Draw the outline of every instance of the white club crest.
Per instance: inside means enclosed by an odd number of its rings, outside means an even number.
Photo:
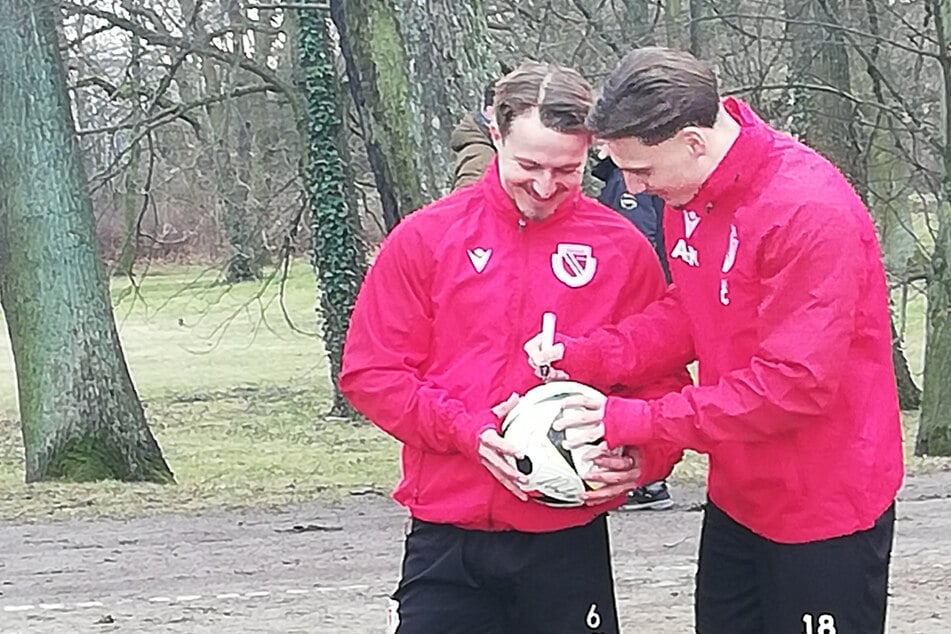
[[[562,243],[557,246],[557,251],[551,255],[552,270],[556,277],[563,283],[572,288],[579,288],[589,283],[593,278],[597,265],[597,260],[592,254],[592,249],[590,245],[568,244]]]

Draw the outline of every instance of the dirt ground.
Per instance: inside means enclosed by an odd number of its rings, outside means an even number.
[[[250,633],[367,633],[384,631],[386,595],[393,588],[398,572],[405,515],[394,503],[381,495],[353,497],[333,505],[318,503],[271,513],[228,513],[162,517],[125,521],[107,520],[46,523],[0,523],[0,633],[169,632],[195,634]],[[692,632],[692,587],[703,491],[674,487],[677,508],[664,512],[616,513],[612,519],[615,571],[623,628],[626,633]],[[951,473],[909,478],[900,496],[889,616],[890,632],[916,634],[951,633]]]

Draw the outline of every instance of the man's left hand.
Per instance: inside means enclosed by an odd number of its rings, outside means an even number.
[[[575,396],[567,398],[563,401],[562,414],[561,418],[555,421],[552,426],[556,431],[566,430],[565,448],[570,450],[589,444],[601,442],[605,435],[604,416],[607,397],[599,394],[595,396]]]
[[[582,495],[586,505],[598,505],[607,502],[636,488],[641,477],[641,461],[639,451],[633,447],[626,447],[621,456],[604,451],[595,458],[596,469],[589,472],[584,478],[589,481],[601,483],[605,485]]]

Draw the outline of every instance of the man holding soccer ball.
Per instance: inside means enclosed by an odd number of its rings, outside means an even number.
[[[903,475],[901,428],[892,359],[887,288],[875,229],[862,202],[839,172],[811,149],[767,126],[749,107],[736,99],[720,99],[713,69],[683,52],[648,47],[628,54],[609,77],[587,123],[625,175],[628,191],[656,193],[667,201],[664,228],[673,285],[665,297],[638,314],[581,338],[561,332],[550,346],[538,335],[525,345],[534,368],[552,364],[552,375],[595,383],[631,382],[698,359],[699,385],[657,399],[585,398],[566,411],[560,427],[581,426],[613,447],[667,442],[709,454],[708,497],[702,531],[696,587],[696,631],[701,634],[874,634],[884,632],[895,498]],[[653,458],[643,455],[645,470]]]
[[[491,132],[498,154],[481,180],[407,216],[387,237],[361,288],[346,341],[340,388],[359,411],[402,443],[402,478],[393,495],[413,516],[406,538],[401,578],[394,594],[396,632],[403,634],[618,633],[618,627],[605,514],[625,501],[623,491],[612,492],[590,505],[556,509],[527,498],[525,477],[513,463],[520,450],[500,437],[500,421],[523,393],[540,383],[523,361],[522,343],[539,329],[543,313],[557,314],[558,331],[576,337],[643,308],[663,295],[666,282],[650,244],[626,219],[582,194],[580,186],[591,138],[584,124],[594,99],[589,84],[574,70],[527,62],[497,83]],[[601,392],[651,399],[681,388],[689,380],[683,368],[672,368],[645,381],[589,384]],[[602,472],[587,476],[590,481],[609,481],[626,490],[636,488],[639,473],[629,455],[603,457]],[[642,449],[645,458],[667,470],[653,479],[665,478],[681,451],[659,443]]]

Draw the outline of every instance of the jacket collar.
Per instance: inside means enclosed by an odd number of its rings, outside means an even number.
[[[682,208],[699,212],[710,212],[716,209],[732,209],[739,203],[740,199],[748,193],[754,179],[765,163],[766,156],[772,144],[772,130],[743,102],[734,98],[725,98],[722,103],[728,115],[740,124],[740,132],[734,143],[721,161],[703,184],[693,199]]]
[[[540,222],[525,219],[501,184],[498,166],[498,158],[494,157],[487,168],[480,185],[482,190],[486,208],[504,222],[510,222],[515,226],[520,226],[529,229],[534,226],[542,226],[546,227],[561,223],[565,219],[571,216],[581,200],[582,194],[580,187],[563,201],[551,216]]]

